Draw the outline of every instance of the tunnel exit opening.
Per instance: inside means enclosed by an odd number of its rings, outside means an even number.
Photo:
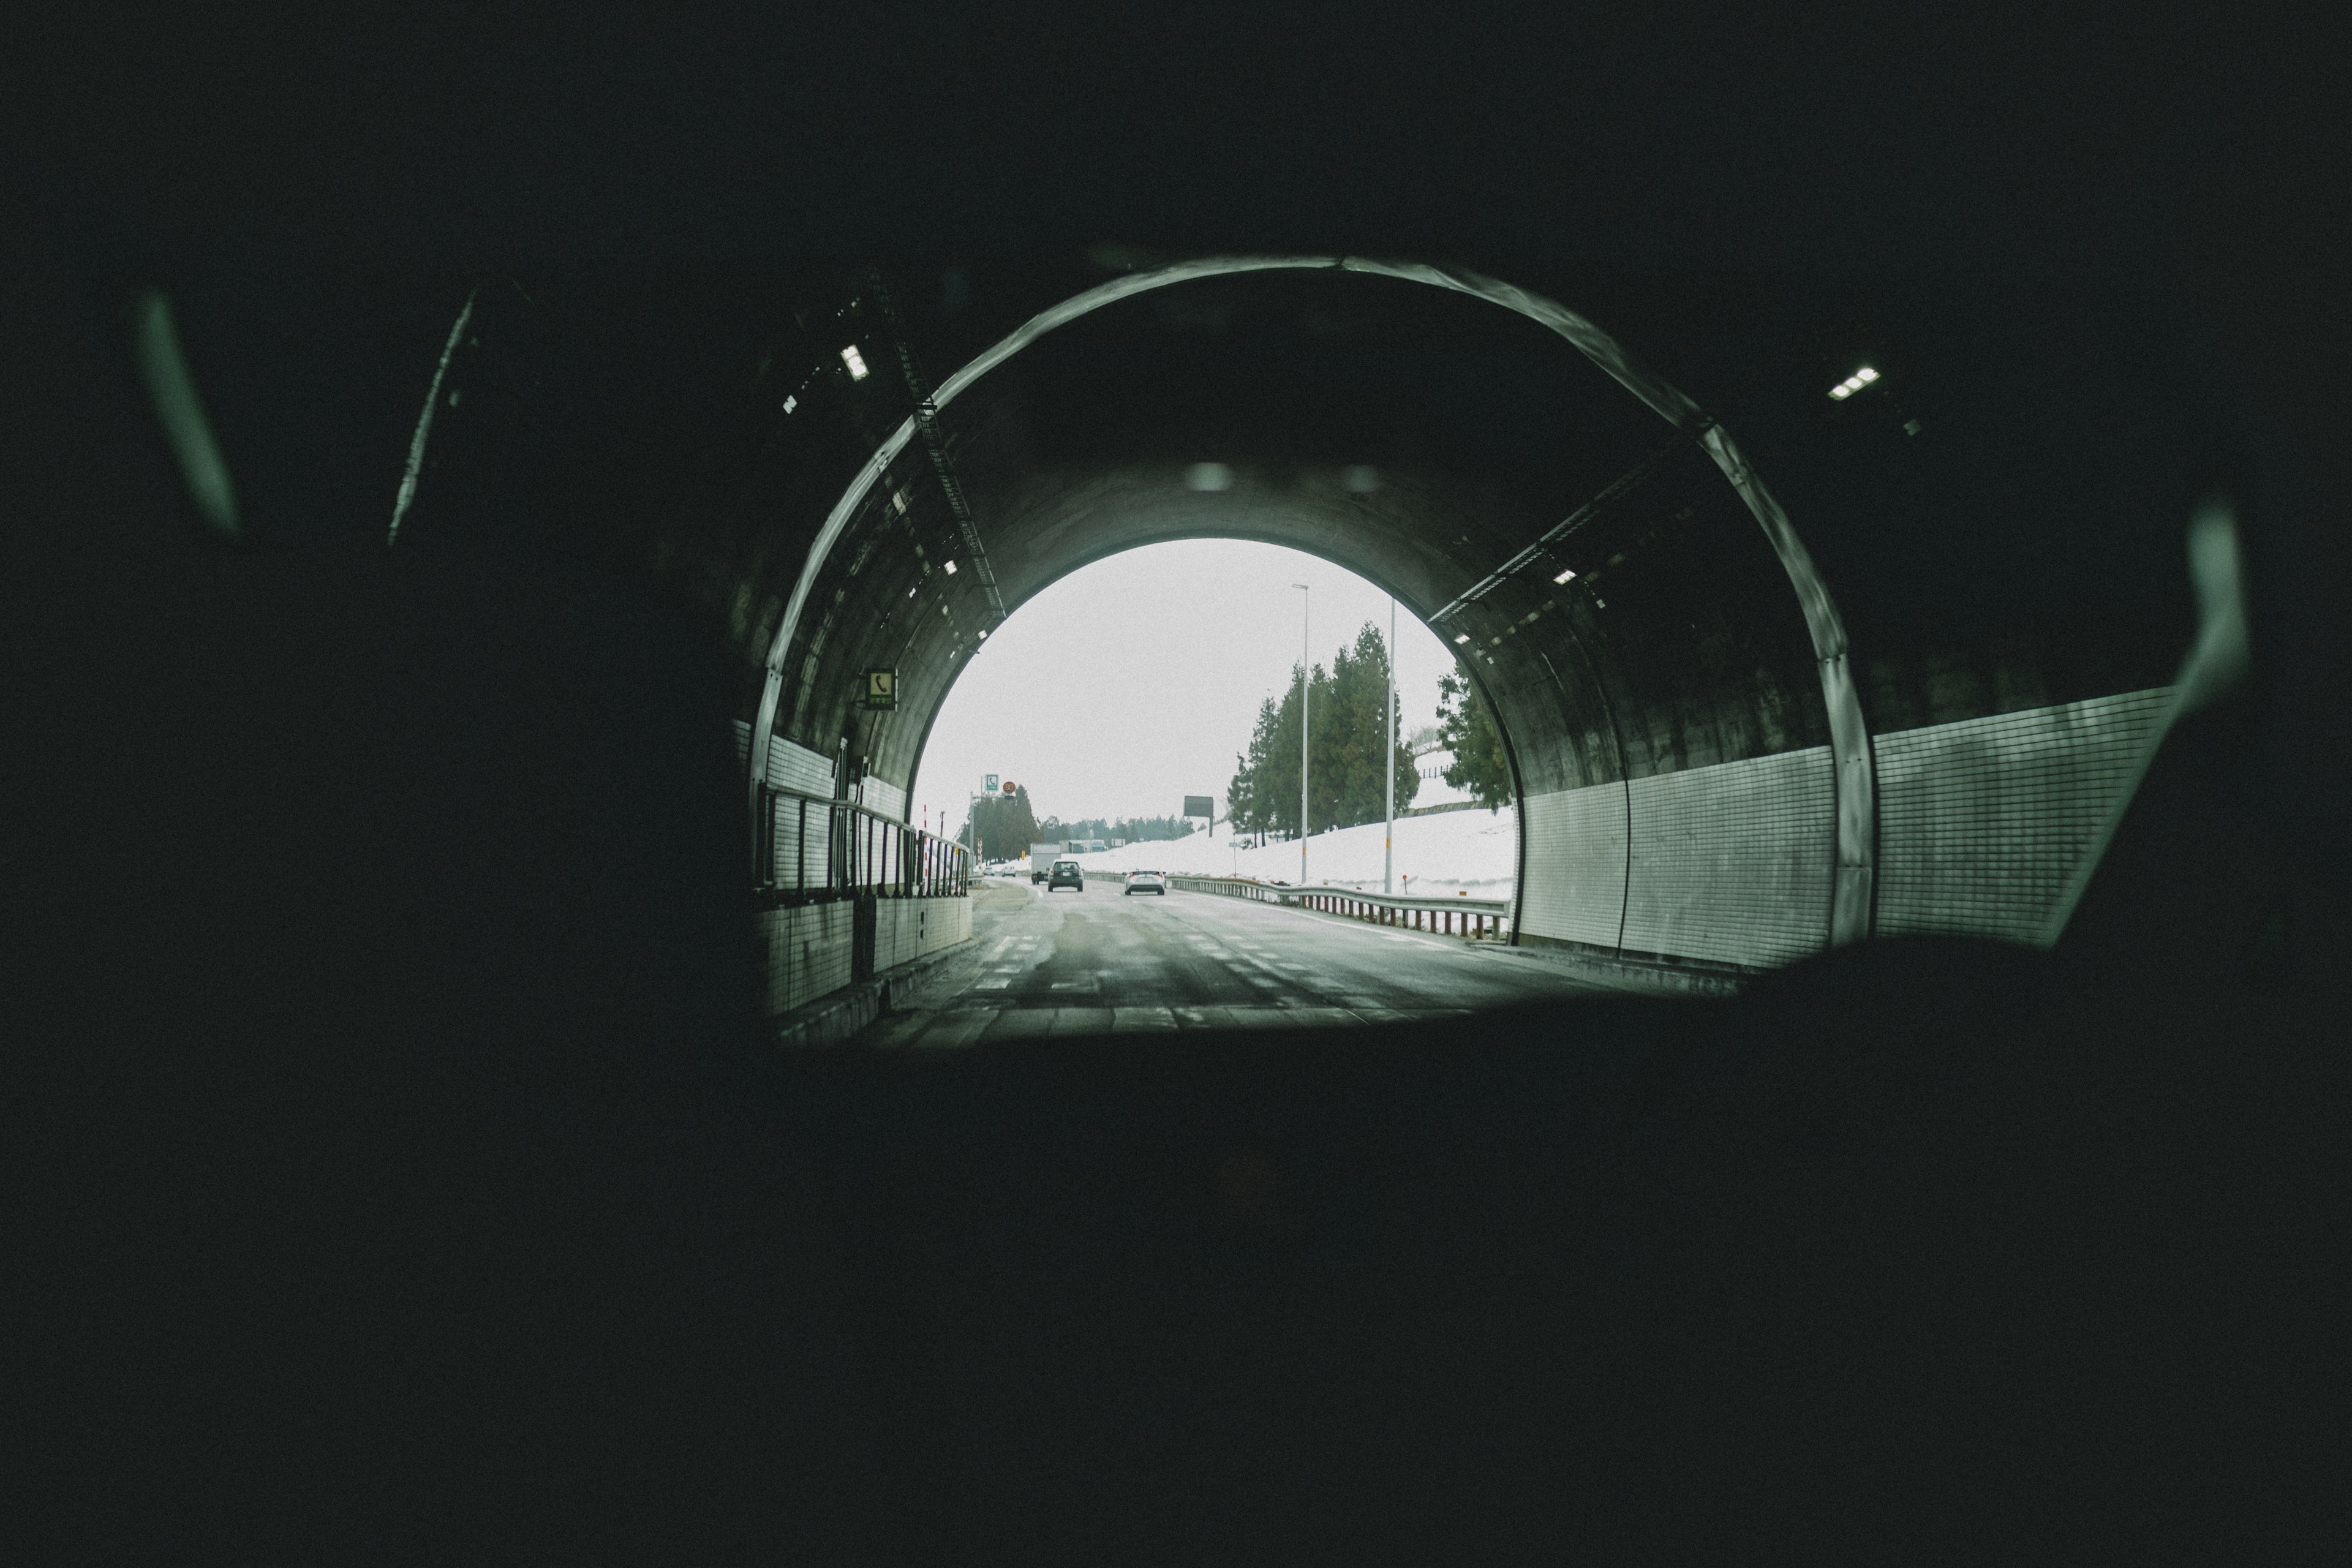
[[[1454,650],[1377,584],[1324,557],[1262,541],[1224,537],[1157,542],[1099,559],[1052,583],[1021,605],[961,672],[925,738],[911,798],[919,816],[970,838],[976,820],[990,831],[977,848],[984,866],[1021,859],[1035,844],[1026,822],[1045,839],[1139,838],[1084,858],[1098,871],[1148,868],[1181,873],[1507,901],[1517,871],[1517,784],[1490,707]],[[1211,801],[1216,823],[1175,815],[1189,797]],[[1464,766],[1454,742],[1473,732],[1483,749]],[[1405,826],[1396,845],[1382,826],[1391,805]],[[1390,733],[1389,671],[1396,669],[1395,721]],[[1310,835],[1297,841],[1303,782]],[[1016,798],[986,801],[990,781]]]

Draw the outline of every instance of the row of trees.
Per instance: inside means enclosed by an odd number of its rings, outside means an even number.
[[[1013,796],[989,796],[973,800],[966,826],[967,841],[976,842],[981,860],[1013,859],[1025,853],[1033,843],[1067,836],[1037,822],[1025,786],[1019,786]]]
[[[978,845],[982,860],[1014,859],[1028,850],[1033,844],[1074,839],[1123,839],[1130,842],[1165,840],[1184,837],[1194,829],[1190,822],[1176,816],[1084,819],[1066,823],[1052,816],[1036,819],[1025,786],[1020,786],[1013,796],[984,797],[973,800],[964,830]]]
[[[1130,843],[1170,840],[1185,837],[1194,830],[1192,823],[1177,816],[1104,818],[1083,819],[1064,824],[1050,816],[1041,825],[1041,842],[1060,838],[1088,839],[1121,839]]]
[[[1308,826],[1313,832],[1382,819],[1386,806],[1383,773],[1390,741],[1386,730],[1390,666],[1385,639],[1376,626],[1367,621],[1350,646],[1340,647],[1328,671],[1318,663],[1307,676]],[[1280,700],[1269,697],[1262,704],[1247,752],[1236,758],[1237,769],[1226,794],[1229,818],[1237,831],[1293,837],[1299,832],[1301,740],[1300,686],[1297,668]],[[1400,731],[1395,754],[1395,803],[1400,811],[1411,804],[1420,781]]]
[[[1381,820],[1386,806],[1382,786],[1389,661],[1385,637],[1368,621],[1350,644],[1339,649],[1328,670],[1318,664],[1309,674],[1309,826],[1317,831]],[[1251,740],[1226,793],[1228,818],[1236,832],[1294,837],[1299,830],[1300,694],[1296,668],[1281,698],[1263,701]],[[1453,754],[1444,780],[1491,810],[1514,801],[1508,756],[1493,711],[1465,669],[1459,666],[1439,679],[1438,740]],[[1154,841],[1182,837],[1195,830],[1192,822],[1178,817],[1062,820],[1036,817],[1024,786],[1013,796],[977,799],[966,825],[985,860],[1017,858],[1034,843],[1091,838]],[[1401,812],[1412,803],[1420,780],[1400,730],[1396,752],[1395,803]]]

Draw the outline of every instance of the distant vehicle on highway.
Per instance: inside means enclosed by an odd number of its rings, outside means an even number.
[[[1125,893],[1130,896],[1139,891],[1147,891],[1164,896],[1167,889],[1166,874],[1157,870],[1138,870],[1129,873]]]
[[[1029,856],[1033,884],[1046,880],[1053,862],[1067,853],[1065,843],[1041,843],[1031,845]]]
[[[1046,888],[1048,892],[1064,886],[1069,886],[1082,892],[1084,886],[1082,869],[1076,860],[1065,858],[1053,862]]]

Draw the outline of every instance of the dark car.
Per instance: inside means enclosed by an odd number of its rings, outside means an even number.
[[[1081,868],[1076,860],[1063,859],[1053,864],[1047,884],[1048,892],[1064,886],[1068,886],[1082,891],[1084,885]]]

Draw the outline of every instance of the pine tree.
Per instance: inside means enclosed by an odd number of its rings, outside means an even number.
[[[1317,831],[1381,820],[1387,805],[1381,773],[1387,752],[1386,723],[1389,664],[1385,637],[1368,621],[1351,644],[1339,649],[1328,673],[1319,664],[1308,674],[1310,829]],[[1227,795],[1229,815],[1240,830],[1295,837],[1298,834],[1300,722],[1298,674],[1296,667],[1280,700],[1264,700],[1247,752],[1240,758]],[[1411,803],[1420,783],[1407,749],[1399,745],[1396,759],[1396,801],[1401,810]]]
[[[1494,810],[1515,800],[1515,790],[1506,749],[1492,710],[1465,667],[1457,664],[1456,669],[1440,677],[1439,736],[1454,759],[1443,775],[1448,784],[1468,791],[1478,804]]]
[[[1013,796],[983,797],[973,802],[966,827],[979,845],[981,858],[989,860],[1016,858],[1038,840],[1039,826],[1035,820],[1025,786],[1018,786]]]

